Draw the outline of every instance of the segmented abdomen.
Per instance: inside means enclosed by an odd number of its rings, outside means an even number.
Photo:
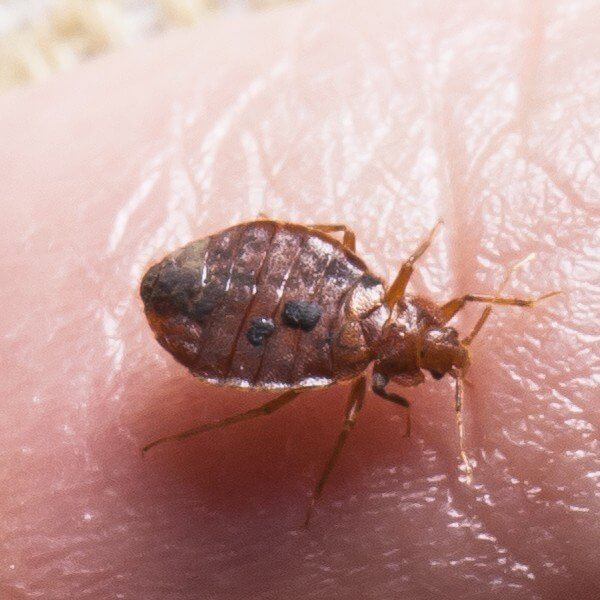
[[[347,366],[336,364],[334,346],[337,333],[347,320],[344,311],[358,288],[378,286],[382,289],[381,282],[372,278],[363,262],[328,236],[304,226],[263,220],[234,226],[210,237],[198,240],[174,252],[149,270],[142,283],[141,292],[147,315],[160,343],[195,374],[210,381],[246,387],[300,387],[326,385],[337,379]],[[368,312],[371,307],[363,306],[361,310]]]

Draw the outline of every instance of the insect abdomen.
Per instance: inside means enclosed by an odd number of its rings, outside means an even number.
[[[298,387],[329,384],[337,378],[337,366],[332,346],[339,328],[346,318],[343,313],[353,290],[364,282],[366,268],[360,260],[326,235],[302,226],[264,220],[238,225],[212,236],[192,243],[173,253],[149,270],[144,278],[141,291],[149,320],[160,343],[195,374],[210,381],[246,387]]]

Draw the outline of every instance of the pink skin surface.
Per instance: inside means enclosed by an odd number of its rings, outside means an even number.
[[[0,240],[2,364],[0,433],[0,598],[5,599],[395,599],[591,599],[600,597],[598,298],[599,94],[598,2],[453,2],[390,2],[308,4],[260,16],[210,20],[200,27],[98,61],[42,86],[12,92],[0,99],[0,174],[3,208]],[[477,467],[470,486],[460,469],[449,379],[402,391],[413,402],[413,437],[404,439],[404,410],[370,395],[307,531],[299,530],[309,495],[340,428],[348,386],[307,393],[275,415],[153,450],[143,461],[139,449],[154,438],[260,404],[267,394],[214,388],[195,379],[156,344],[143,315],[137,287],[145,268],[169,250],[259,213],[300,222],[342,222],[357,230],[359,251],[377,273],[389,279],[439,216],[446,224],[412,279],[411,288],[441,301],[464,292],[492,292],[507,266],[534,251],[538,255],[514,275],[506,293],[536,295],[557,288],[567,292],[530,310],[499,307],[475,343],[465,402],[467,449]],[[480,307],[457,318],[459,330],[467,333]]]

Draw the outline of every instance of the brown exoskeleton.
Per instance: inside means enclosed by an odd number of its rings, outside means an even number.
[[[416,261],[427,250],[441,221],[402,266],[393,283],[387,288],[355,253],[355,234],[342,225],[301,225],[264,219],[237,225],[176,250],[146,272],[140,287],[146,315],[159,342],[195,375],[213,384],[284,392],[265,404],[225,419],[147,443],[144,451],[169,440],[182,440],[206,431],[274,412],[297,397],[305,389],[328,386],[346,380],[352,380],[343,427],[316,486],[306,518],[306,523],[362,406],[366,388],[366,369],[373,362],[372,391],[381,397],[408,408],[408,400],[388,389],[390,382],[406,387],[420,384],[428,371],[435,380],[448,375],[455,380],[455,403],[461,455],[469,479],[472,470],[464,450],[462,418],[463,378],[469,364],[469,347],[488,318],[493,304],[528,307],[559,292],[550,292],[538,298],[501,297],[501,293],[513,269],[509,269],[495,295],[463,295],[441,305],[422,297],[405,294]],[[461,339],[457,331],[447,323],[471,301],[487,304],[472,331]],[[328,234],[338,231],[344,232],[342,243]]]

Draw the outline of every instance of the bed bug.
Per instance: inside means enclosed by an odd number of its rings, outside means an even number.
[[[366,391],[367,369],[372,363],[371,390],[378,396],[408,409],[408,400],[389,389],[390,382],[407,388],[422,383],[427,372],[436,380],[448,375],[455,380],[455,405],[461,457],[469,478],[472,471],[463,446],[462,406],[464,374],[470,362],[470,346],[496,304],[527,307],[558,292],[552,292],[536,298],[504,297],[500,295],[514,267],[508,270],[498,290],[492,295],[465,294],[439,305],[426,297],[405,294],[415,263],[429,247],[441,221],[434,226],[427,237],[405,261],[390,286],[372,273],[355,251],[355,234],[343,225],[301,225],[263,218],[233,226],[180,248],[150,268],[143,277],[140,291],[147,319],[159,343],[196,376],[212,384],[264,390],[281,390],[280,394],[259,407],[153,441],[143,448],[144,452],[161,443],[189,438],[197,434],[272,413],[293,401],[302,391],[351,381],[343,426],[315,487],[306,517],[306,523],[361,409]],[[487,304],[471,332],[461,339],[456,329],[447,324],[466,304],[474,302]],[[343,233],[341,242],[330,234]],[[408,411],[407,432],[411,429]]]

